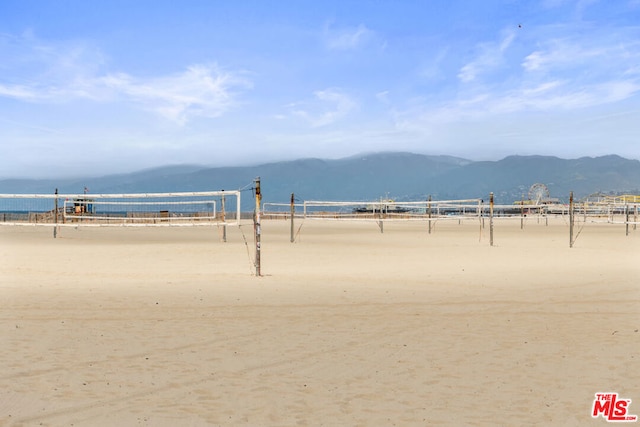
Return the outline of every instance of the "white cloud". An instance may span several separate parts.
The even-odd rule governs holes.
[[[444,74],[442,67],[443,62],[449,53],[449,48],[444,47],[439,49],[436,54],[432,57],[428,57],[424,62],[418,69],[418,75],[422,78],[428,80],[433,80],[438,78],[442,78]]]
[[[0,84],[0,96],[12,98],[16,99],[29,100],[34,100],[38,98],[38,93],[32,89],[28,87],[20,85],[4,85]]]
[[[179,124],[183,124],[191,118],[196,116],[207,117],[217,117],[234,107],[236,103],[234,89],[249,87],[249,82],[237,75],[219,70],[216,66],[193,65],[183,72],[168,76],[158,77],[146,80],[132,78],[125,74],[109,75],[99,80],[102,84],[113,89],[118,93],[143,107]]]
[[[515,58],[519,49],[514,49],[508,57],[504,54],[516,38],[514,32],[506,32],[499,42],[479,44],[477,56],[461,68],[458,74],[460,84],[457,89],[458,96],[439,103],[435,102],[420,109],[401,115],[403,126],[414,119],[418,128],[423,121],[427,127],[439,122],[453,123],[459,121],[496,119],[499,115],[527,112],[545,112],[552,113],[590,108],[614,103],[636,97],[640,92],[640,73],[637,65],[640,60],[640,44],[637,40],[637,28],[623,26],[615,31],[598,31],[594,36],[587,39],[571,33],[545,39],[542,30],[540,38],[536,38],[535,49]],[[507,59],[520,63],[520,70],[511,67],[508,74],[495,74]]]
[[[11,63],[5,63],[4,68],[9,70],[26,66],[33,71],[23,77],[26,82],[14,83],[0,83],[0,96],[32,103],[65,103],[80,99],[86,99],[98,102],[120,102],[139,107],[182,125],[194,117],[218,117],[237,105],[237,91],[251,87],[250,82],[237,73],[224,71],[215,65],[193,65],[178,73],[148,78],[137,78],[126,73],[108,73],[104,71],[103,56],[82,46],[74,45],[46,45],[30,37],[14,42],[14,49],[23,52]]]
[[[546,95],[552,90],[560,86],[564,83],[560,81],[549,81],[537,85],[533,87],[526,87],[521,90],[522,95],[526,97]]]
[[[306,108],[297,108],[299,104],[293,105],[292,115],[304,118],[312,127],[321,127],[329,125],[345,117],[357,108],[357,102],[346,94],[335,89],[328,89],[314,92],[316,101],[303,103],[299,105]]]
[[[383,91],[382,91],[375,94],[375,97],[380,101],[384,103],[388,103],[389,101],[389,91],[387,90]]]
[[[249,87],[250,83],[243,78],[228,72],[223,72],[214,66],[193,65],[183,72],[172,75],[146,79],[137,79],[123,73],[105,75],[104,77],[80,78],[56,85],[35,84],[31,86],[17,85],[0,85],[0,96],[9,97],[23,101],[36,103],[57,102],[70,102],[76,99],[88,99],[101,102],[107,102],[119,99],[153,112],[179,124],[183,124],[193,117],[218,117],[234,107],[236,103],[235,89]]]
[[[526,57],[522,63],[523,68],[528,71],[535,71],[540,69],[544,67],[549,60],[549,56],[540,51],[534,51]]]
[[[474,81],[481,74],[499,67],[504,63],[503,58],[505,52],[511,45],[516,36],[514,31],[509,30],[504,32],[502,39],[497,43],[482,43],[477,48],[479,52],[472,61],[462,66],[458,74],[458,78],[464,83],[468,83]]]
[[[324,32],[325,45],[332,50],[349,50],[358,48],[362,46],[372,39],[374,33],[364,25],[361,24],[354,28],[335,29],[326,24]]]
[[[591,108],[610,105],[636,97],[640,92],[640,79],[632,77],[613,77],[607,80],[594,82],[576,82],[570,79],[561,79],[526,82],[521,82],[515,87],[507,85],[476,91],[469,95],[437,104],[420,106],[397,113],[396,120],[397,128],[403,130],[420,131],[430,135],[432,128],[448,124],[494,120],[504,120],[507,124],[512,116],[524,113],[548,113],[555,114],[568,113]]]
[[[576,67],[587,62],[591,63],[595,59],[608,56],[615,55],[611,50],[611,46],[604,49],[596,46],[585,48],[578,44],[567,41],[555,40],[546,47],[535,51],[525,57],[521,64],[524,70],[530,72],[546,72],[555,69]]]
[[[486,102],[482,110],[487,114],[515,113],[525,111],[542,111],[547,112],[583,109],[613,103],[627,99],[637,94],[640,90],[640,84],[630,80],[604,82],[599,84],[575,87],[568,82],[554,81],[541,84],[535,87],[523,87],[494,97]]]
[[[61,84],[51,85],[44,83],[36,83],[31,86],[19,85],[0,85],[0,96],[8,97],[31,103],[70,102],[76,99],[88,99],[101,102],[107,102],[119,99],[150,111],[179,124],[183,124],[193,117],[218,117],[237,105],[235,89],[249,87],[250,83],[242,77],[229,72],[223,72],[215,66],[194,65],[177,74],[146,79],[135,78],[124,73],[111,74],[89,78],[75,78]]]

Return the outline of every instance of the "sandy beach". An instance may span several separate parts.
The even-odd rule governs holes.
[[[628,412],[640,415],[640,229],[625,235],[624,225],[586,224],[571,249],[567,224],[559,218],[546,225],[531,218],[521,231],[519,220],[496,221],[493,248],[489,244],[489,228],[481,229],[477,221],[439,221],[430,235],[425,222],[388,222],[382,234],[374,222],[306,221],[295,226],[300,229],[295,244],[289,241],[289,222],[281,220],[264,221],[262,239],[262,277],[254,277],[252,224],[227,228],[228,242],[222,242],[219,228],[64,228],[54,240],[51,228],[0,226],[0,426],[407,426],[440,425],[470,426],[523,425],[583,426],[608,424],[603,418],[590,417],[595,392],[614,392],[633,401]]]

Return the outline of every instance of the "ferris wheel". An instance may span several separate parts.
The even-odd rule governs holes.
[[[536,205],[541,203],[543,201],[549,199],[550,195],[549,191],[546,185],[541,183],[535,183],[530,187],[528,195],[530,200],[535,202]]]

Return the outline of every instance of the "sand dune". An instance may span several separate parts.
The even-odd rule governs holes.
[[[612,391],[632,400],[629,413],[640,415],[640,229],[625,236],[623,225],[587,224],[570,249],[567,224],[558,219],[546,226],[531,218],[522,231],[518,221],[497,221],[493,248],[489,246],[488,231],[475,222],[440,221],[429,235],[425,223],[387,223],[382,234],[374,223],[305,221],[295,243],[290,243],[287,221],[266,221],[263,225],[262,277],[253,276],[251,225],[228,229],[228,242],[222,243],[217,227],[180,229],[64,228],[55,240],[50,228],[0,227],[0,425],[148,426],[266,426],[558,425],[563,426],[607,424],[590,416],[595,392]]]

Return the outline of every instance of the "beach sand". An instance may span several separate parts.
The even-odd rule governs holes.
[[[626,236],[624,225],[586,224],[570,249],[568,226],[559,218],[547,225],[531,217],[521,231],[519,220],[496,220],[493,248],[489,244],[488,224],[482,230],[477,221],[439,221],[430,235],[425,222],[389,222],[382,234],[374,222],[298,221],[296,243],[289,242],[289,222],[282,220],[263,221],[261,277],[254,277],[252,224],[228,228],[228,242],[221,241],[219,228],[63,228],[54,240],[51,228],[0,226],[0,425],[17,426],[298,426],[547,425],[563,426],[608,424],[603,418],[591,418],[595,392],[614,392],[632,401],[628,413],[640,415],[640,229]]]

